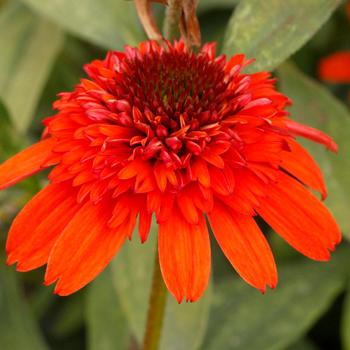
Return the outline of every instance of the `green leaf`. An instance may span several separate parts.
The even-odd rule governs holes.
[[[77,1],[67,0],[21,0],[40,14],[46,17],[64,29],[90,42],[109,49],[121,49],[125,43],[132,45],[144,37],[142,30],[138,22],[133,1],[119,0],[81,0]]]
[[[350,240],[350,222],[349,220],[350,196],[350,114],[346,107],[329,92],[317,82],[307,77],[294,66],[290,64],[284,64],[278,71],[282,92],[293,100],[293,104],[290,110],[292,118],[298,121],[312,126],[321,129],[335,139],[339,147],[339,151],[337,155],[333,154],[326,150],[321,146],[308,141],[303,143],[318,162],[325,176],[329,194],[326,203],[335,216],[345,236]]]
[[[350,348],[350,284],[348,284],[348,290],[344,301],[343,312],[341,330],[341,335],[343,347],[343,350],[349,350]]]
[[[35,316],[36,319],[40,319],[43,318],[48,309],[51,307],[56,299],[56,297],[53,293],[51,288],[47,288],[35,282],[37,284],[29,297],[28,301],[31,309],[31,313]]]
[[[238,4],[240,0],[202,0],[199,2],[199,6],[198,8],[199,12],[201,12],[213,9],[230,9],[234,8],[234,6]]]
[[[3,102],[0,99],[0,121],[5,124],[9,125],[11,124],[11,120],[10,119],[9,114]]]
[[[220,52],[223,44],[225,30],[230,17],[230,11],[208,11],[201,15],[200,20],[201,26],[202,42],[216,42],[217,46],[217,52]]]
[[[271,350],[284,349],[299,339],[328,308],[335,298],[342,291],[344,284],[344,274],[337,270],[337,265],[343,264],[345,259],[336,259],[335,263],[322,264],[313,262],[294,263],[279,269],[280,282],[276,289],[263,295],[239,279],[219,283],[215,288],[212,311],[210,315],[210,326],[205,343],[205,350],[223,349],[236,350],[257,349],[262,350],[267,349]]]
[[[161,340],[160,349],[165,350],[186,350],[199,349],[202,343],[208,326],[212,289],[211,284],[209,284],[208,288],[203,296],[197,301],[193,303],[183,303],[179,305],[169,294],[168,297],[163,333]]]
[[[48,116],[53,115],[52,105],[53,101],[57,100],[57,93],[61,91],[72,91],[81,78],[86,76],[83,70],[83,65],[97,58],[99,50],[72,36],[68,35],[65,41],[61,51],[56,60],[39,102],[36,109],[35,122],[32,124],[34,128],[28,130],[34,134],[38,133],[42,127],[39,121]]]
[[[0,45],[1,49],[0,62],[0,96],[3,100],[8,110],[16,128],[20,131],[24,131],[29,125],[43,88],[55,59],[61,47],[63,40],[62,32],[55,26],[35,16],[27,9],[22,5],[16,1],[10,1],[3,9],[0,14]]]
[[[11,268],[7,267],[2,259],[0,259],[0,348],[6,350],[6,349],[23,350],[43,350],[48,349],[40,334],[38,326],[30,313],[30,310],[20,290],[19,284],[17,280],[17,275]]]
[[[61,300],[60,308],[59,308],[52,326],[51,332],[55,337],[62,338],[79,330],[83,326],[84,320],[84,308],[82,296],[83,290],[81,293],[72,295],[68,298]]]
[[[153,265],[155,250],[155,232],[151,232],[150,236],[145,244],[141,244],[135,236],[132,242],[126,241],[118,254],[111,264],[112,275],[112,279],[125,314],[132,332],[141,344],[143,336],[146,321],[148,306],[148,302],[151,286],[151,281],[153,270]]]
[[[118,295],[131,329],[140,344],[142,342],[146,321],[153,269],[154,255],[156,251],[157,226],[154,224],[149,238],[145,244],[140,244],[137,239],[136,231],[133,242],[126,242],[112,263],[112,269],[113,279]],[[198,349],[202,341],[207,325],[211,298],[210,287],[198,302],[192,303],[183,303],[180,306],[172,296],[168,294],[160,348],[164,350],[174,350],[185,349],[187,350]]]
[[[86,300],[86,315],[88,334],[88,342],[90,350],[104,350],[127,349],[129,334],[127,323],[116,294],[112,283],[110,270],[108,267],[92,284],[89,288]]]
[[[272,70],[296,51],[307,42],[326,21],[341,2],[340,0],[263,0],[245,0],[240,2],[233,14],[227,29],[223,53],[230,55],[242,52],[249,58],[255,58],[256,62],[248,67],[248,71],[265,70]]]
[[[318,347],[308,339],[306,338],[300,340],[294,344],[288,347],[287,350],[318,350]]]
[[[8,112],[8,111],[0,99],[0,161],[6,160],[4,159],[11,153],[16,149],[15,146],[15,141],[14,139],[15,133],[11,124],[11,120],[10,120]]]

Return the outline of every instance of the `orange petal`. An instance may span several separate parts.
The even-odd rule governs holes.
[[[182,217],[177,208],[174,208],[171,214],[166,221],[159,224],[159,243],[158,241],[160,265],[162,273],[166,286],[179,302],[184,298],[188,301],[195,301],[202,295],[207,285],[210,272],[210,261],[211,257],[209,237],[204,217],[201,216],[197,225],[190,224]]]
[[[10,229],[6,245],[6,250],[8,254],[8,264],[12,264],[16,262],[21,254],[21,250],[31,241],[34,233],[40,225],[43,222],[48,218],[53,210],[61,205],[67,198],[72,196],[71,187],[64,184],[53,185],[51,184],[46,187],[33,197],[20,212],[14,220]]]
[[[341,239],[340,231],[334,219],[322,202],[317,199],[314,195],[295,180],[284,174],[281,174],[278,183],[270,186],[270,189],[266,197],[260,199],[260,205],[257,209],[258,212],[268,224],[292,246],[301,253],[315,260],[326,261],[330,258],[329,250],[333,250]]]
[[[161,161],[157,161],[154,168],[154,174],[157,185],[161,192],[164,192],[166,188],[168,180],[171,185],[174,185],[175,187],[178,183],[176,175],[173,169],[169,168],[167,168],[165,164]]]
[[[160,191],[163,192],[165,191],[167,184],[166,166],[162,163],[163,162],[157,161],[154,168],[154,173],[157,184]]]
[[[82,288],[99,274],[106,266],[117,252],[125,239],[126,235],[121,226],[118,230],[109,228],[107,224],[111,216],[111,209],[114,205],[106,200],[96,205],[88,202],[82,207],[65,229],[57,241],[50,255],[45,278],[45,284],[50,284],[59,279],[55,289],[56,293],[63,296],[68,295]]]
[[[200,158],[198,158],[192,162],[191,167],[194,179],[199,181],[204,187],[209,187],[210,185],[210,176],[208,168],[206,162]]]
[[[235,169],[235,174],[236,184],[234,192],[231,196],[216,196],[228,206],[233,209],[233,210],[242,214],[253,216],[255,213],[254,208],[259,204],[258,197],[262,195],[266,192],[266,188],[261,186],[261,181],[256,174],[249,170],[244,168],[242,169]]]
[[[350,83],[350,51],[339,51],[321,59],[318,69],[318,74],[321,80],[322,80],[334,83]]]
[[[221,156],[217,154],[213,153],[212,154],[209,150],[205,150],[201,155],[201,156],[204,160],[218,168],[223,169],[225,165],[225,164]]]
[[[39,142],[25,149],[0,165],[0,190],[4,189],[15,184],[23,179],[32,175],[41,170],[43,165],[50,154],[53,147],[56,141],[51,138]]]
[[[138,159],[132,161],[125,166],[118,174],[119,179],[125,180],[129,179],[136,178],[135,183],[135,191],[138,193],[146,193],[151,191],[155,189],[156,183],[154,178],[153,169],[148,162]]]
[[[212,211],[209,215],[209,221],[215,236],[221,248],[228,259],[241,277],[248,283],[264,292],[267,285],[274,289],[277,283],[277,272],[276,267],[272,253],[266,239],[251,216],[240,214],[230,209],[224,205],[216,202]]]
[[[191,195],[191,193],[189,190],[187,194],[185,191],[187,190],[183,189],[185,190],[180,191],[177,196],[177,203],[180,210],[182,214],[184,219],[191,224],[198,224],[199,218],[198,210]]]
[[[327,194],[325,183],[320,168],[314,160],[306,150],[296,142],[293,140],[289,140],[288,145],[291,151],[285,151],[282,158],[282,162],[281,167],[297,178],[306,185],[322,194],[322,197],[325,198]]]
[[[323,145],[328,149],[334,152],[338,152],[338,147],[334,140],[330,136],[319,130],[296,122],[291,120],[286,120],[286,125],[291,134],[297,136],[303,137]]]
[[[133,178],[139,176],[144,172],[149,169],[149,164],[145,161],[138,159],[130,162],[125,166],[120,171],[118,174],[119,179],[128,179]]]
[[[55,208],[53,208],[51,213],[45,218],[35,230],[29,233],[24,243],[15,250],[11,256],[15,258],[18,262],[17,267],[17,271],[28,271],[39,267],[47,263],[49,255],[56,241],[64,229],[74,216],[79,208],[75,196],[69,196],[66,200],[61,203]]]
[[[220,169],[211,166],[209,171],[210,173],[210,178],[211,186],[215,192],[225,196],[231,195],[233,193],[235,185],[235,178],[234,173],[231,168],[231,167],[226,165],[224,169]]]
[[[139,219],[139,234],[141,242],[142,243],[146,242],[147,239],[150,231],[152,219],[152,213],[147,212],[147,208],[144,208],[140,210]]]

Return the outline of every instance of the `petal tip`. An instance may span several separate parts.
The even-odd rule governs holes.
[[[7,253],[8,255],[6,261],[6,265],[9,266],[10,266],[16,263],[17,262],[17,258],[13,257],[12,254],[8,253]]]
[[[55,294],[61,297],[64,297],[68,296],[74,292],[74,291],[65,290],[65,289],[59,287],[59,285],[57,284],[54,290],[54,294]]]
[[[261,293],[261,294],[265,295],[266,293],[266,285],[262,286],[264,287],[260,287],[258,288]]]
[[[10,267],[11,266],[15,264],[17,262],[15,261],[6,261],[6,266]]]
[[[19,272],[26,272],[30,270],[28,267],[24,267],[26,266],[22,263],[24,262],[18,262],[16,266],[16,271]]]
[[[184,296],[182,295],[176,295],[172,292],[170,291],[173,296],[176,300],[179,305],[181,304],[184,298]]]

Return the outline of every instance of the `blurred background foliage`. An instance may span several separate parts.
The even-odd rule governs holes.
[[[275,71],[280,88],[295,102],[290,111],[294,118],[324,130],[335,138],[340,149],[337,157],[318,146],[305,142],[306,146],[317,159],[325,173],[330,195],[326,202],[337,218],[344,233],[343,242],[329,264],[315,263],[297,254],[275,235],[265,229],[278,263],[280,281],[277,289],[263,296],[239,280],[213,241],[213,275],[210,288],[198,303],[179,305],[169,296],[161,345],[162,350],[274,349],[305,350],[328,349],[350,349],[350,243],[350,144],[349,85],[326,85],[318,81],[316,73],[320,58],[335,51],[350,49],[350,19],[346,18],[344,1],[336,0],[200,0],[199,12],[204,41],[217,41],[222,52],[230,55],[241,51],[256,59],[249,71],[267,69]],[[103,58],[107,49],[122,49],[126,43],[133,45],[145,38],[135,13],[131,0],[0,0],[0,161],[41,137],[41,118],[54,114],[51,105],[59,91],[70,91],[83,75],[83,64],[95,58]],[[5,265],[5,239],[10,222],[21,207],[44,184],[45,178],[43,174],[0,193],[1,252],[0,257],[0,350],[87,349],[91,350],[138,349],[142,338],[146,314],[156,235],[156,226],[149,241],[143,247],[135,241],[126,244],[108,269],[89,286],[68,298],[60,298],[52,294],[52,289],[42,286],[43,270],[22,274]],[[160,24],[163,16],[161,5],[154,5]]]

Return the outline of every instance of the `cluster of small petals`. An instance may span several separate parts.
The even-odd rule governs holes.
[[[215,44],[207,44],[197,54],[187,50],[183,42],[168,43],[165,48],[150,40],[135,48],[127,47],[124,52],[109,52],[105,60],[96,60],[84,67],[90,79],[82,79],[73,92],[60,94],[60,99],[53,104],[58,113],[44,121],[45,129],[43,141],[22,152],[0,166],[0,188],[4,188],[46,167],[52,167],[49,177],[50,184],[28,203],[12,225],[7,245],[9,263],[18,262],[17,269],[24,271],[47,264],[46,284],[57,282],[56,293],[66,296],[86,285],[106,266],[126,238],[131,238],[137,221],[139,235],[142,242],[147,240],[153,216],[159,224],[159,258],[165,283],[179,302],[184,298],[190,301],[197,300],[206,288],[210,271],[210,246],[205,214],[221,248],[236,270],[248,283],[263,291],[268,286],[275,287],[277,280],[276,266],[267,241],[255,222],[254,216],[261,215],[285,240],[302,253],[316,260],[328,260],[330,252],[340,240],[339,230],[331,215],[324,206],[308,189],[314,189],[326,197],[326,188],[319,168],[307,151],[296,142],[295,136],[304,136],[335,151],[337,146],[330,137],[317,130],[299,124],[290,120],[285,109],[291,102],[274,88],[275,81],[268,72],[245,74],[241,71],[249,62],[242,54],[231,57],[215,56]],[[45,236],[44,230],[51,226],[50,236]]]

